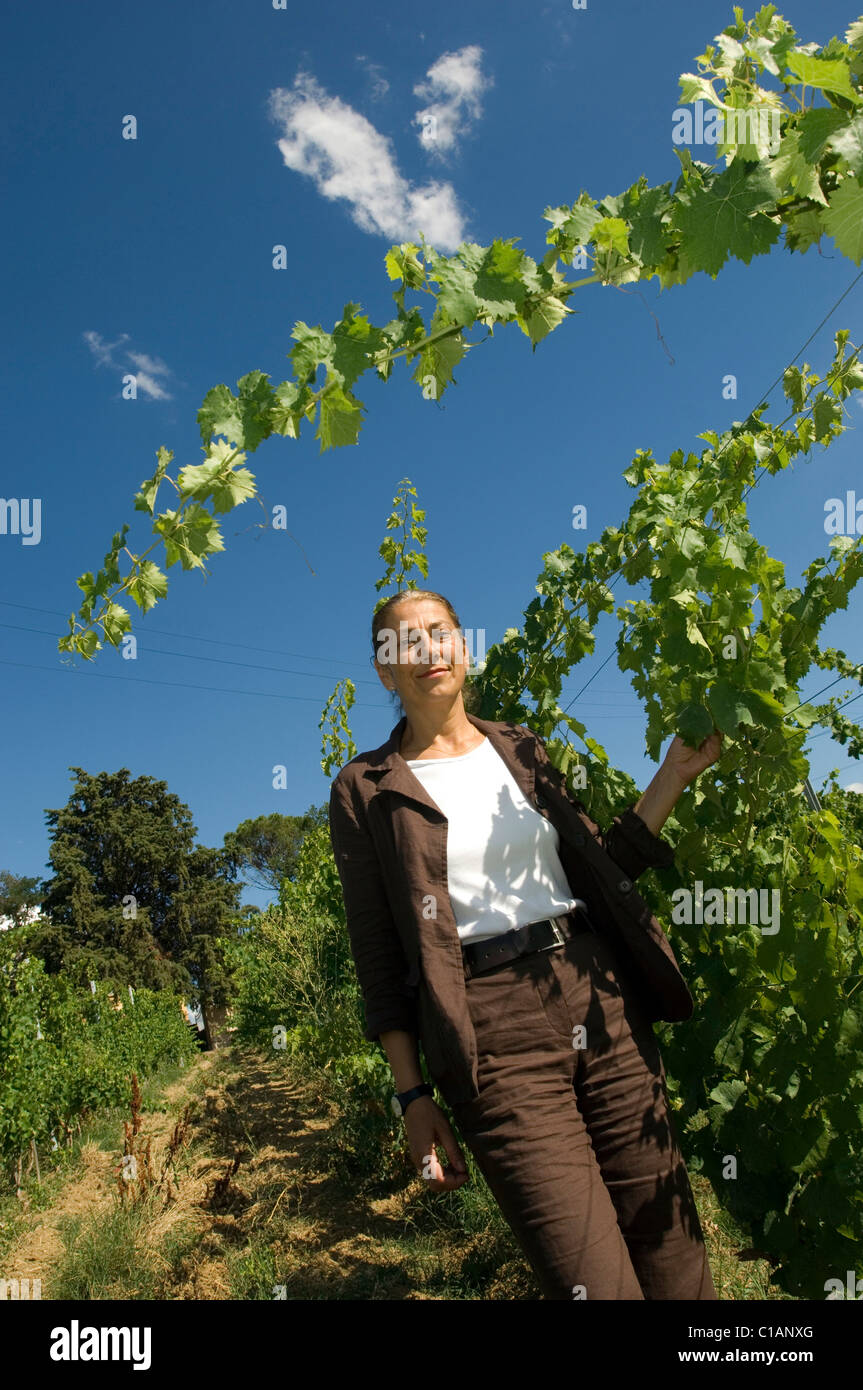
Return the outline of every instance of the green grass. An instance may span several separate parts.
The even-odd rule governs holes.
[[[286,1282],[280,1275],[276,1256],[270,1244],[259,1243],[239,1252],[230,1252],[226,1261],[231,1292],[230,1299],[243,1301],[256,1300],[271,1301],[277,1297],[274,1289]]]
[[[158,1281],[152,1258],[143,1239],[146,1226],[146,1210],[144,1206],[124,1209],[117,1203],[109,1218],[102,1212],[86,1217],[70,1217],[61,1223],[60,1231],[66,1250],[51,1278],[50,1293],[53,1300],[85,1301],[118,1298],[125,1300],[146,1300],[155,1298]]]
[[[34,1169],[22,1183],[27,1205],[18,1200],[10,1173],[0,1173],[0,1269],[5,1256],[25,1231],[34,1224],[33,1215],[50,1209],[57,1202],[64,1186],[83,1175],[82,1148],[88,1144],[96,1144],[103,1152],[115,1152],[122,1148],[123,1122],[129,1119],[128,1107],[106,1107],[81,1119],[80,1134],[74,1129],[71,1144],[54,1150],[40,1147],[38,1151],[41,1179],[37,1180]],[[141,1083],[142,1103],[145,1111],[167,1110],[169,1106],[163,1095],[164,1089],[182,1078],[188,1069],[169,1062]],[[191,1093],[201,1078],[196,1074],[189,1087]]]

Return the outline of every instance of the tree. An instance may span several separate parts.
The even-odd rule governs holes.
[[[327,823],[327,807],[313,805],[301,817],[276,813],[245,820],[224,836],[224,845],[238,870],[250,885],[278,893],[283,878],[295,878],[299,851],[305,837],[312,829]]]
[[[226,940],[237,935],[233,918],[239,913],[240,884],[230,881],[236,869],[227,851],[198,846],[192,852],[186,861],[187,883],[179,896],[180,916],[184,935],[176,940],[176,958],[187,969],[193,986],[192,999],[201,1005],[204,1018],[207,1045],[212,1047],[211,1011],[228,1003],[232,972],[225,950]]]
[[[39,906],[41,899],[38,879],[18,875],[3,869],[0,873],[0,918],[9,918],[16,927],[21,927],[28,923],[33,909]]]
[[[194,847],[195,827],[188,807],[169,791],[166,783],[145,776],[133,779],[128,769],[94,775],[75,767],[76,781],[66,807],[45,812],[53,840],[49,856],[54,875],[43,884],[42,908],[48,919],[31,927],[30,948],[44,959],[48,973],[67,972],[78,984],[100,977],[135,986],[195,992],[203,978],[220,989],[218,937],[225,933],[230,912],[235,908],[240,888],[230,882],[234,867],[224,851]]]

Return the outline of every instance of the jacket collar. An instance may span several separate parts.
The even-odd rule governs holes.
[[[440,810],[400,753],[399,746],[408,720],[404,715],[393,729],[388,740],[376,750],[363,756],[364,775],[370,776],[376,783],[375,794],[385,791],[394,791],[419,802],[442,815]],[[484,720],[466,711],[468,721],[486,735],[495,750],[505,762],[518,786],[528,800],[533,800],[535,784],[535,736],[516,725],[506,722]]]

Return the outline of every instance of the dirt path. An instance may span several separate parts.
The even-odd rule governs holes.
[[[177,1115],[190,1100],[194,1110],[177,1166],[177,1180],[171,1201],[154,1203],[141,1233],[142,1251],[158,1271],[161,1299],[199,1300],[278,1297],[332,1299],[441,1297],[423,1290],[424,1279],[406,1246],[404,1214],[409,1198],[403,1183],[390,1195],[362,1196],[340,1181],[322,1157],[323,1140],[334,1118],[312,1084],[296,1082],[282,1060],[227,1048],[215,1053],[202,1053],[181,1079],[162,1093],[170,1111],[144,1111],[139,1141],[150,1140],[153,1168],[158,1174]],[[118,1118],[116,1147],[109,1153],[90,1142],[81,1151],[85,1171],[63,1185],[51,1207],[31,1213],[24,1231],[3,1262],[5,1278],[42,1279],[42,1299],[52,1299],[52,1274],[65,1254],[62,1224],[75,1215],[109,1223],[117,1209],[117,1171],[123,1147],[122,1121]],[[121,1284],[97,1288],[91,1297],[140,1297]],[[446,1241],[440,1253],[447,1261]]]
[[[419,1297],[402,1260],[379,1247],[380,1237],[403,1235],[404,1193],[373,1199],[356,1196],[321,1161],[321,1145],[334,1117],[313,1086],[293,1080],[281,1061],[247,1052],[207,1095],[198,1130],[210,1156],[196,1171],[197,1193],[186,1183],[179,1205],[195,1200],[204,1211],[194,1252],[184,1260],[171,1296],[184,1299],[222,1299],[234,1297],[275,1297],[278,1286],[287,1298],[357,1298],[374,1296],[369,1290],[385,1289],[384,1297]],[[232,1252],[252,1252],[263,1268],[254,1293],[232,1291],[228,1267]],[[230,1185],[222,1198],[212,1196],[212,1182],[219,1177]]]

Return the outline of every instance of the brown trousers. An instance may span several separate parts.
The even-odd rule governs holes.
[[[716,1300],[699,1219],[667,1095],[664,1065],[652,1030],[630,981],[617,969],[609,944],[575,917],[579,930],[564,946],[523,957],[466,981],[468,1005],[478,1041],[480,1098],[450,1105],[461,1139],[472,1154],[548,1299],[629,1300]]]

